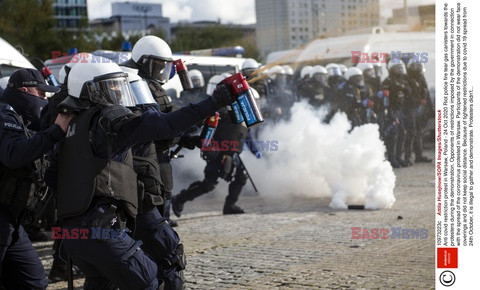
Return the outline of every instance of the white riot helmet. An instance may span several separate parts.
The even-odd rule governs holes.
[[[202,73],[198,70],[197,69],[193,69],[188,71],[188,74],[193,84],[194,88],[200,88],[204,86],[205,84],[204,78]]]
[[[308,65],[306,66],[305,66],[301,69],[300,76],[301,79],[308,78],[312,76],[313,67],[309,65]]]
[[[215,89],[217,84],[227,77],[231,76],[231,74],[227,73],[223,73],[220,75],[215,75],[210,78],[207,85],[206,92],[207,95],[212,96],[213,92]]]
[[[139,106],[140,105],[153,104],[157,104],[146,81],[138,75],[138,71],[127,67],[122,67],[123,71],[128,74],[128,79],[135,101],[135,105]]]
[[[251,75],[254,72],[259,69],[260,65],[259,64],[255,59],[249,58],[243,62],[241,69],[243,75],[247,77]]]
[[[268,70],[268,74],[271,79],[275,79],[278,73],[279,74],[284,74],[284,69],[283,67],[279,65],[275,65]]]
[[[132,59],[141,69],[147,75],[163,84],[167,82],[170,78],[173,65],[172,53],[168,44],[160,38],[155,36],[149,35],[141,38],[134,46],[132,50]]]
[[[127,76],[117,64],[106,58],[95,56],[87,63],[79,62],[73,66],[69,74],[67,86],[69,95],[74,98],[78,99],[88,97],[93,102],[107,105],[112,104],[130,107],[135,106],[135,102],[128,80]]]
[[[334,75],[338,76],[342,76],[343,75],[341,69],[339,65],[334,63],[328,63],[325,68],[327,69],[329,76],[334,76]]]
[[[404,63],[400,60],[392,60],[394,59],[390,60],[387,66],[390,75],[406,75],[406,69]]]
[[[282,66],[283,70],[283,73],[287,75],[293,76],[294,73],[292,67],[288,65],[284,65]]]
[[[424,63],[418,62],[409,62],[408,65],[408,70],[413,73],[420,74],[424,74],[426,70]]]
[[[346,79],[351,83],[357,86],[364,86],[364,80],[362,71],[359,68],[355,67],[351,67],[349,68],[348,68],[346,73],[345,74],[345,79]]]
[[[328,78],[328,72],[325,67],[324,67],[320,65],[314,65],[312,69],[312,76],[315,80],[315,81],[319,82],[323,85],[326,86],[326,85]]]
[[[366,77],[371,78],[375,78],[376,73],[374,69],[374,67],[372,63],[358,63],[356,67],[361,70],[365,78]]]
[[[320,65],[315,65],[314,67],[313,65],[312,71],[312,75],[315,74],[319,73],[320,74],[328,74],[328,72],[326,68]]]
[[[342,73],[342,75],[345,75],[347,71],[348,70],[346,66],[342,64],[339,64],[340,69]]]
[[[68,75],[70,71],[75,64],[79,62],[85,62],[83,63],[89,62],[92,58],[92,54],[88,53],[79,53],[77,54],[72,56],[66,64],[62,66],[59,72],[58,82],[61,84],[66,84],[68,79]]]

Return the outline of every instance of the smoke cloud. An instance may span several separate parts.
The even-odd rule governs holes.
[[[390,164],[385,159],[385,147],[379,136],[378,125],[368,124],[355,128],[351,131],[351,126],[345,114],[338,112],[328,124],[321,123],[328,111],[321,109],[316,110],[305,102],[297,102],[292,108],[292,118],[288,121],[282,121],[276,124],[263,124],[258,127],[258,141],[277,141],[278,151],[264,151],[263,159],[257,159],[247,150],[241,155],[263,198],[275,199],[293,197],[331,197],[330,208],[346,209],[348,205],[365,205],[365,209],[378,209],[391,208],[395,200],[393,192],[396,177]],[[190,182],[203,179],[204,161],[200,159],[198,151],[187,152],[187,158],[174,160],[175,189],[186,188]]]

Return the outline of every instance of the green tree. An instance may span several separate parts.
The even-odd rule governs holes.
[[[0,18],[0,35],[9,42],[14,45],[21,46],[26,54],[31,57],[36,56],[41,58],[45,58],[51,55],[51,50],[59,44],[57,34],[54,29],[55,23],[54,13],[51,0],[4,0],[0,2],[0,11],[2,11]]]
[[[173,51],[177,52],[195,50],[213,48],[232,46],[241,46],[245,48],[245,57],[250,57],[258,59],[259,54],[255,47],[254,37],[245,33],[244,31],[238,28],[230,27],[219,24],[213,24],[204,28],[193,27],[187,24],[178,26],[173,42],[170,45]]]

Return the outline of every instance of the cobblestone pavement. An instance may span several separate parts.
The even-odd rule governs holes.
[[[362,289],[434,289],[434,168],[431,164],[417,164],[412,167],[395,169],[397,180],[395,190],[396,202],[391,210],[334,210],[328,208],[329,200],[298,198],[294,200],[273,201],[264,199],[260,196],[242,196],[238,204],[249,213],[242,215],[225,216],[221,214],[224,196],[206,196],[185,204],[184,215],[177,221],[180,225],[177,229],[185,245],[188,261],[186,276],[188,289],[270,289],[274,288],[293,289],[343,289],[347,288]],[[351,227],[378,228],[428,229],[428,239],[352,239]],[[51,242],[35,244],[48,274],[51,264]],[[66,289],[66,282],[50,284],[49,289]],[[75,281],[76,287],[83,285],[83,278]],[[432,151],[428,155],[433,158]]]

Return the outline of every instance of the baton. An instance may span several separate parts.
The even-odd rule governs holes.
[[[245,171],[247,175],[247,176],[251,183],[256,193],[257,192],[258,194],[258,191],[255,184],[248,171],[239,154],[237,154],[237,156]]]

